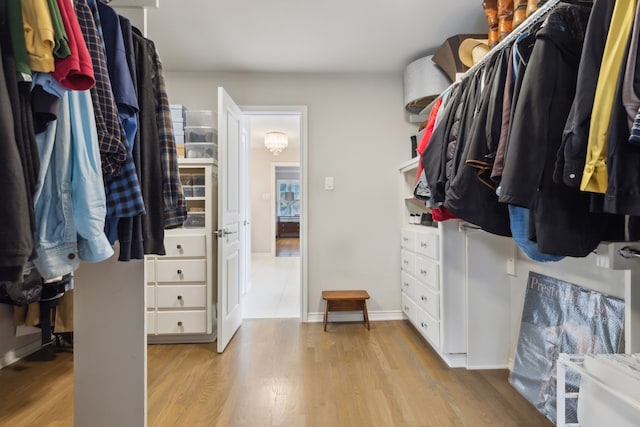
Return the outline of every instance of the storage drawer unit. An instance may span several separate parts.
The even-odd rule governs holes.
[[[439,251],[439,241],[438,230],[434,228],[425,230],[404,228],[401,231],[401,272],[402,310],[408,319],[425,338],[438,350],[440,345],[440,319],[441,307]]]
[[[168,308],[205,308],[206,302],[206,286],[204,285],[179,285],[175,286],[163,285],[157,287],[157,306],[159,309]]]
[[[161,311],[157,312],[157,334],[189,334],[206,333],[207,317],[205,310],[192,310],[188,311]]]

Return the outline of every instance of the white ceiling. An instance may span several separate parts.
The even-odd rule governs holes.
[[[159,0],[159,8],[147,9],[147,36],[154,41],[166,71],[294,72],[342,73],[361,72],[402,74],[406,65],[416,59],[434,53],[447,38],[459,33],[483,33],[487,26],[480,0],[233,0]],[[262,146],[262,137],[267,131],[277,130],[287,134],[292,147],[298,145],[299,125],[297,115],[251,116],[252,147]],[[115,0],[114,4],[125,4],[135,0]]]
[[[264,148],[264,136],[267,132],[276,131],[285,133],[288,137],[289,149],[299,149],[300,119],[299,115],[287,114],[280,114],[276,115],[249,115],[250,120],[251,148]]]
[[[400,73],[408,63],[425,55],[434,53],[446,38],[461,33],[485,33],[487,27],[480,0],[160,0],[158,9],[150,8],[147,15],[148,35],[156,44],[166,71],[234,71],[257,72],[367,72]]]

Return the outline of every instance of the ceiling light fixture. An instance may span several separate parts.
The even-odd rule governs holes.
[[[264,141],[265,147],[275,155],[277,155],[285,149],[288,145],[288,139],[287,135],[281,132],[270,132],[265,134],[265,138]]]

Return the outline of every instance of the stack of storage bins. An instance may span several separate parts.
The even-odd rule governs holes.
[[[185,141],[184,118],[184,109],[183,105],[171,104],[170,107],[172,121],[177,153],[179,158],[185,158]]]
[[[184,129],[186,158],[194,159],[201,158],[210,158],[217,159],[218,155],[218,144],[217,146],[218,136],[216,127],[216,116],[213,111],[205,110],[194,111],[184,110],[185,124]]]
[[[181,167],[180,174],[180,178],[187,203],[187,218],[184,223],[184,227],[189,228],[193,228],[204,227],[206,218],[205,207],[207,194],[205,178],[205,170],[198,167]]]

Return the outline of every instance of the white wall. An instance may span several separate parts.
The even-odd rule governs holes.
[[[309,313],[322,312],[321,290],[326,289],[367,289],[371,296],[369,311],[400,311],[399,275],[399,188],[398,165],[409,158],[410,150],[409,136],[417,129],[404,120],[401,75],[375,74],[327,74],[201,73],[167,72],[165,76],[170,102],[183,104],[193,109],[217,109],[216,88],[222,85],[239,105],[306,105],[308,109],[308,199]],[[335,190],[326,192],[323,188],[325,176],[334,176]]]
[[[271,199],[271,166],[274,162],[278,163],[283,162],[292,163],[299,162],[299,150],[295,149],[287,149],[277,156],[273,156],[270,152],[263,148],[253,148],[251,152],[250,185],[252,237],[252,253],[270,253],[271,249],[271,242],[275,237],[271,232],[271,213],[275,208],[275,200]],[[269,195],[269,198],[264,198],[263,195]]]

